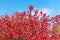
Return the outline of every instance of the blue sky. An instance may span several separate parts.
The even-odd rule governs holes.
[[[6,12],[8,15],[12,15],[15,11],[16,13],[16,11],[21,12],[25,10],[25,11],[28,10],[28,6],[31,5],[33,5],[35,9],[46,9],[47,11],[47,9],[51,10],[51,13],[48,13],[52,15],[51,16],[59,15],[60,13],[60,0],[0,0],[0,15],[5,15]]]

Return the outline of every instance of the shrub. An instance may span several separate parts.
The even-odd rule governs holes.
[[[50,19],[50,17],[48,15],[46,15],[46,13],[43,13],[42,11],[39,11],[39,10],[33,10],[34,9],[32,5],[31,6],[29,6],[29,11],[24,11],[24,12],[15,12],[14,15],[11,16],[5,15],[5,16],[0,16],[0,40],[60,40],[60,33],[59,34],[57,34],[57,30],[58,28],[57,27],[58,27],[58,25],[60,25],[60,15],[57,15],[57,16],[53,17]],[[32,10],[34,11],[34,14],[32,15]],[[60,26],[59,26],[60,27]],[[52,28],[51,28],[52,27]],[[59,30],[58,31],[59,31]]]

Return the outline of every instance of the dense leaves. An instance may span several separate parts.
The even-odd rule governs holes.
[[[51,18],[48,15],[46,15],[46,13],[43,13],[42,11],[39,11],[39,10],[33,10],[33,6],[32,5],[31,6],[29,6],[29,11],[26,12],[15,12],[14,15],[11,16],[5,15],[5,16],[0,16],[0,40],[60,40],[60,32],[59,31],[60,31],[59,27],[60,28],[59,24],[60,25],[60,15],[57,15],[57,16]],[[34,11],[34,14],[32,15],[32,10]],[[58,29],[59,29],[59,30]],[[59,33],[58,32],[59,32]]]

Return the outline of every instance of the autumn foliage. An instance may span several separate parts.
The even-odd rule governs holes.
[[[14,15],[10,16],[6,15],[4,16],[0,16],[0,40],[60,40],[60,32],[59,34],[60,30],[59,32],[57,27],[60,27],[60,15],[56,15],[56,16],[51,18],[47,15],[45,14],[47,13],[43,13],[43,12],[38,10],[34,10],[34,8],[31,4],[31,7],[30,5],[28,9],[30,9],[28,11],[20,12],[15,12]],[[34,14],[32,16],[32,12],[33,10]]]

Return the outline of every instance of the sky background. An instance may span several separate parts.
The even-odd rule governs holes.
[[[43,10],[43,11],[52,16],[59,15],[60,13],[60,0],[0,0],[0,15],[5,15],[5,13],[9,15],[13,15],[12,14],[17,11],[19,12],[26,11],[28,10],[28,6],[31,5],[33,5],[35,9]]]

